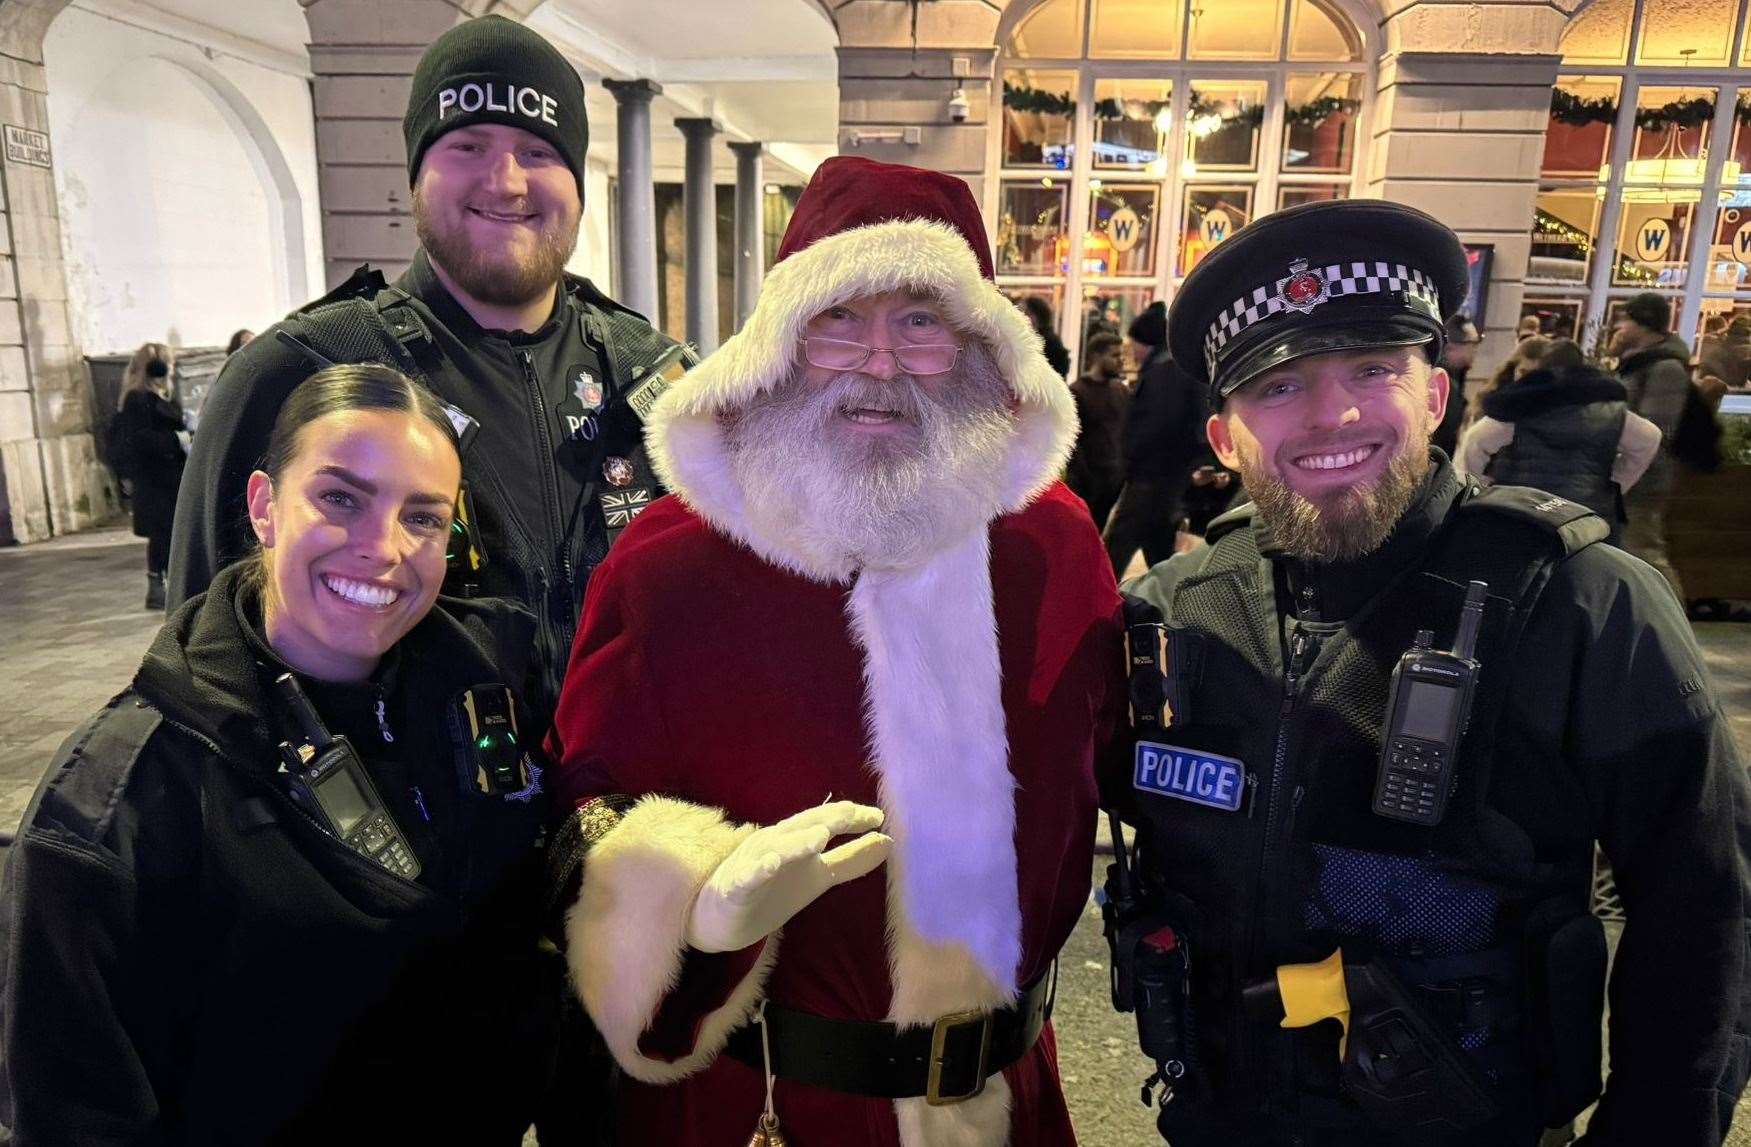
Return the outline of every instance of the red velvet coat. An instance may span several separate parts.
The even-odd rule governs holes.
[[[830,1018],[893,1019],[895,933],[908,925],[894,918],[887,868],[831,890],[795,916],[763,950],[724,957],[684,955],[685,915],[695,891],[743,824],[770,824],[831,798],[883,804],[866,725],[866,656],[850,616],[851,587],[806,579],[763,560],[671,497],[659,500],[630,526],[592,581],[551,739],[556,797],[580,803],[604,793],[660,794],[678,801],[645,800],[589,857],[584,895],[570,917],[571,957],[581,994],[629,1076],[621,1093],[621,1143],[686,1147],[743,1143],[756,1124],[765,1094],[760,1073],[717,1051],[760,998]],[[1001,675],[1001,717],[1014,784],[1014,862],[1021,942],[1013,987],[1043,974],[1075,925],[1089,895],[1096,802],[1092,762],[1124,706],[1122,637],[1116,586],[1085,510],[1059,483],[1024,508],[995,520],[989,531],[989,563]],[[775,1108],[794,1147],[894,1147],[932,1137],[902,1133],[894,1102],[826,1092],[779,1080]],[[1010,1096],[1007,1141],[1017,1147],[1057,1147],[1075,1142],[1057,1077],[1050,1029],[1029,1054],[1003,1074]],[[953,812],[957,793],[945,785],[935,815]],[[980,1142],[1003,1143],[1001,1126]]]

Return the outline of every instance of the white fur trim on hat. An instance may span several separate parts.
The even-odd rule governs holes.
[[[783,379],[800,359],[800,341],[806,322],[834,304],[897,290],[924,292],[937,299],[950,326],[988,347],[1017,402],[1015,431],[1009,449],[1002,492],[1004,511],[1020,509],[1060,475],[1074,443],[1078,423],[1069,387],[1044,359],[1041,341],[1022,313],[981,273],[976,256],[958,231],[944,223],[920,219],[888,222],[855,228],[821,239],[775,266],[766,276],[757,306],[742,330],[675,383],[656,404],[646,428],[653,466],[663,483],[717,529],[742,542],[768,560],[818,580],[837,580],[843,572],[818,568],[778,537],[762,537],[750,526],[727,458],[718,414],[737,409]]]

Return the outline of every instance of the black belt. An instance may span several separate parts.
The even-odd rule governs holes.
[[[842,1093],[881,1098],[925,1097],[932,1106],[958,1103],[981,1093],[988,1078],[1019,1060],[1031,1048],[1050,1016],[1055,993],[1056,965],[1026,988],[1017,1004],[992,1012],[975,1010],[942,1016],[933,1025],[900,1027],[886,1022],[836,1020],[768,1004],[764,1011],[774,1076]],[[731,1034],[726,1049],[733,1057],[760,1070],[764,1065],[760,1024],[754,1023]]]

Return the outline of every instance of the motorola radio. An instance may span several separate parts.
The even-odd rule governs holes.
[[[339,841],[396,874],[412,881],[422,868],[378,793],[360,757],[346,738],[329,734],[293,675],[287,672],[276,679],[276,687],[302,733],[302,743],[282,742],[279,747],[296,794]]]
[[[1451,652],[1432,650],[1433,633],[1419,630],[1412,648],[1402,656],[1392,675],[1387,722],[1372,807],[1379,816],[1431,827],[1441,822],[1454,781],[1457,752],[1467,727],[1479,666],[1474,654],[1488,587],[1483,581],[1470,581]]]

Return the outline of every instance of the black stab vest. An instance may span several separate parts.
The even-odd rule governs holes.
[[[1385,959],[1407,983],[1435,989],[1481,972],[1504,982],[1509,997],[1523,989],[1527,934],[1587,911],[1591,872],[1588,862],[1542,862],[1510,809],[1492,801],[1492,770],[1539,768],[1542,762],[1496,760],[1495,726],[1504,706],[1517,639],[1557,561],[1606,535],[1606,525],[1584,507],[1530,489],[1470,487],[1431,536],[1420,558],[1336,632],[1324,637],[1291,696],[1285,690],[1285,656],[1272,571],[1244,514],[1217,540],[1203,570],[1179,582],[1165,611],[1170,621],[1205,635],[1204,663],[1183,723],[1159,737],[1164,743],[1240,759],[1247,769],[1246,794],[1239,811],[1228,812],[1132,788],[1145,893],[1164,905],[1189,942],[1198,1067],[1220,1107],[1257,1108],[1300,1094],[1337,1096],[1337,1024],[1287,1030],[1245,1014],[1240,991],[1286,964],[1321,960],[1341,945],[1346,961]],[[1431,829],[1388,820],[1370,811],[1393,668],[1421,629],[1434,630],[1435,648],[1451,648],[1467,583],[1475,578],[1490,585],[1476,656],[1482,665],[1471,720],[1457,759],[1457,782],[1442,824]],[[1496,1008],[1489,1023],[1455,1017],[1454,1035],[1496,1079],[1527,1074],[1526,1045]]]

